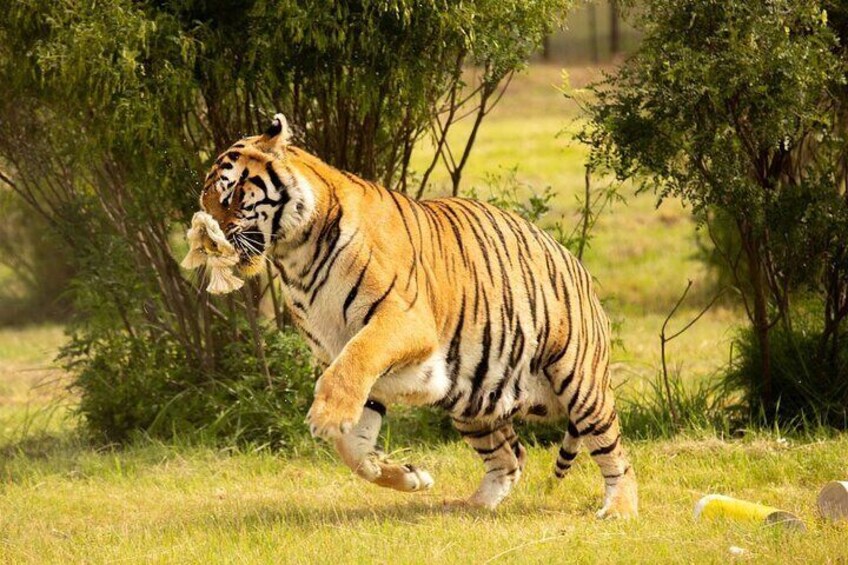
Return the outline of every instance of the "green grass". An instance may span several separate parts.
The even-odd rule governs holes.
[[[296,562],[347,563],[352,562],[435,563],[495,561],[521,563],[578,562],[721,562],[730,558],[729,547],[743,547],[748,558],[774,562],[827,562],[846,558],[845,528],[818,522],[813,511],[816,493],[824,482],[844,475],[848,437],[794,444],[761,437],[749,441],[728,443],[715,440],[676,440],[631,445],[632,457],[639,472],[642,513],[638,522],[599,522],[592,517],[602,496],[598,469],[583,455],[571,475],[559,483],[552,479],[553,449],[532,448],[526,473],[512,495],[496,512],[446,512],[442,501],[471,493],[483,472],[472,450],[460,444],[417,450],[408,458],[428,468],[436,478],[436,487],[424,494],[403,494],[374,487],[357,478],[316,444],[300,457],[280,458],[267,453],[232,453],[199,448],[146,445],[119,452],[96,452],[58,444],[32,457],[20,453],[5,457],[0,465],[0,560],[7,562]],[[691,518],[693,505],[704,493],[724,493],[780,507],[802,516],[810,531],[800,535],[734,522],[698,523]]]
[[[400,452],[400,456],[433,472],[437,485],[427,493],[408,496],[369,485],[352,475],[322,443],[307,442],[293,455],[141,442],[121,450],[94,448],[76,437],[63,375],[50,361],[65,339],[60,328],[47,326],[0,331],[0,562],[331,562],[614,562],[724,562],[734,559],[729,550],[734,545],[746,551],[739,559],[766,562],[846,562],[848,525],[822,524],[813,513],[816,494],[826,481],[848,478],[848,434],[784,439],[777,433],[752,433],[742,440],[722,441],[709,432],[667,440],[628,442],[640,481],[641,518],[632,522],[598,522],[592,517],[601,502],[602,484],[597,469],[584,452],[570,476],[558,483],[551,479],[555,449],[531,447],[528,468],[516,490],[496,512],[445,512],[442,501],[471,494],[482,476],[482,466],[473,451],[458,442]],[[613,374],[622,396],[642,390],[659,368],[659,330],[666,313],[690,278],[697,282],[692,302],[671,325],[679,329],[713,291],[705,272],[692,256],[695,230],[686,210],[672,201],[655,210],[653,196],[642,194],[602,217],[586,261],[621,328]],[[518,165],[520,178],[537,186],[551,185],[561,193],[556,210],[573,222],[574,196],[582,190],[585,150],[557,133],[575,126],[575,110],[557,91],[559,68],[538,66],[516,80],[511,91],[485,125],[467,173],[469,182],[480,186],[486,173]],[[712,311],[668,348],[670,365],[687,383],[708,377],[726,360],[733,329],[743,318],[737,309],[724,307]],[[697,523],[691,517],[693,505],[704,494],[718,492],[772,505],[800,514],[810,530],[802,535],[733,522]],[[597,73],[575,69],[571,79],[579,85]]]
[[[0,445],[25,438],[32,432],[56,431],[67,428],[68,403],[64,401],[68,396],[66,389],[67,377],[53,362],[59,348],[65,341],[63,330],[55,325],[0,329]]]

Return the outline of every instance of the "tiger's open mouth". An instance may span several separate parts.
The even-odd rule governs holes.
[[[239,259],[237,266],[241,271],[248,271],[256,268],[255,264],[260,262],[261,258],[264,254],[265,248],[264,236],[261,232],[255,230],[235,231],[226,236],[237,252]]]
[[[238,259],[238,263],[234,266],[242,276],[251,277],[259,274],[262,269],[265,262],[265,253],[266,249],[264,237],[262,233],[258,231],[239,231],[231,233],[227,237],[228,241],[232,244],[237,253]]]

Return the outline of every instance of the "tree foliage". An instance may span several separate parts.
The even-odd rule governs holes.
[[[752,407],[774,417],[782,393],[773,382],[769,333],[778,323],[791,337],[794,308],[811,297],[823,305],[815,358],[805,364],[812,371],[848,371],[837,359],[844,358],[848,304],[848,93],[846,78],[846,9],[842,3],[816,0],[698,0],[647,0],[637,16],[645,32],[643,45],[618,74],[593,87],[598,99],[590,108],[591,124],[582,134],[597,165],[610,168],[621,178],[637,178],[643,190],[655,190],[660,198],[679,197],[689,205],[712,237],[721,261],[732,274],[750,318],[760,358],[747,383],[753,395]],[[822,380],[809,373],[799,379]]]
[[[449,126],[470,113],[477,120],[463,147],[453,150],[467,158],[479,125],[511,73],[521,67],[545,34],[563,18],[567,0],[440,2],[421,1],[215,0],[12,0],[0,21],[0,181],[39,214],[61,241],[55,252],[68,255],[76,274],[71,288],[77,314],[66,359],[76,373],[83,398],[82,410],[96,432],[115,440],[153,425],[166,435],[186,425],[207,426],[214,402],[199,410],[195,391],[216,399],[233,398],[220,392],[251,389],[254,409],[274,404],[280,380],[299,395],[312,373],[301,364],[282,365],[266,349],[290,353],[266,340],[266,327],[257,322],[258,285],[237,296],[213,300],[180,270],[173,256],[183,243],[180,235],[196,205],[200,179],[216,154],[243,135],[263,131],[275,111],[283,111],[298,128],[296,141],[333,164],[401,189],[410,188],[409,156],[422,136],[434,136],[434,159],[445,158],[451,147],[443,141]],[[237,417],[215,433],[240,435],[244,429]],[[477,83],[467,84],[463,69],[470,64],[479,69]],[[453,168],[457,190],[463,158]],[[289,417],[298,422],[302,415],[297,409]]]

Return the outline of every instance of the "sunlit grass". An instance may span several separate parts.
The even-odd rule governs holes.
[[[31,433],[53,431],[66,426],[67,406],[61,400],[67,396],[67,376],[53,363],[58,349],[66,340],[62,327],[52,325],[0,329],[0,444],[26,437]]]
[[[511,496],[496,512],[444,512],[443,500],[468,495],[483,474],[477,456],[464,445],[452,444],[409,453],[409,460],[428,468],[436,478],[436,486],[428,493],[408,495],[374,487],[357,478],[316,445],[312,454],[282,459],[266,453],[226,453],[200,448],[147,445],[120,452],[100,452],[49,446],[43,459],[17,454],[3,459],[0,504],[0,556],[4,561],[45,562],[107,561],[348,563],[353,562],[431,563],[504,561],[517,563],[586,562],[720,562],[731,558],[729,547],[742,547],[746,557],[773,562],[827,562],[845,558],[845,528],[819,523],[814,514],[815,495],[825,481],[845,475],[846,438],[797,443],[766,436],[732,444],[713,439],[683,440],[630,444],[641,483],[641,518],[633,522],[598,522],[592,517],[602,497],[599,470],[583,455],[571,475],[559,483],[551,478],[554,459],[553,449],[531,448],[527,471]],[[810,530],[802,535],[731,522],[697,523],[692,518],[692,507],[704,493],[720,492],[773,505],[800,514]]]

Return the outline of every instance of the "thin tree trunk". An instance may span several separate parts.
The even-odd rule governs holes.
[[[770,420],[774,415],[774,402],[772,386],[771,359],[769,336],[771,325],[768,318],[768,293],[759,247],[748,226],[743,223],[740,226],[740,232],[748,261],[753,297],[753,325],[759,348],[761,364],[761,380],[759,388],[760,398],[766,417]]]
[[[613,57],[620,52],[620,13],[618,4],[618,0],[610,0],[609,4],[610,8],[610,52]]]
[[[590,3],[587,8],[588,11],[591,49],[592,57],[592,62],[596,64],[599,63],[598,35],[597,24],[597,11],[595,3]]]

